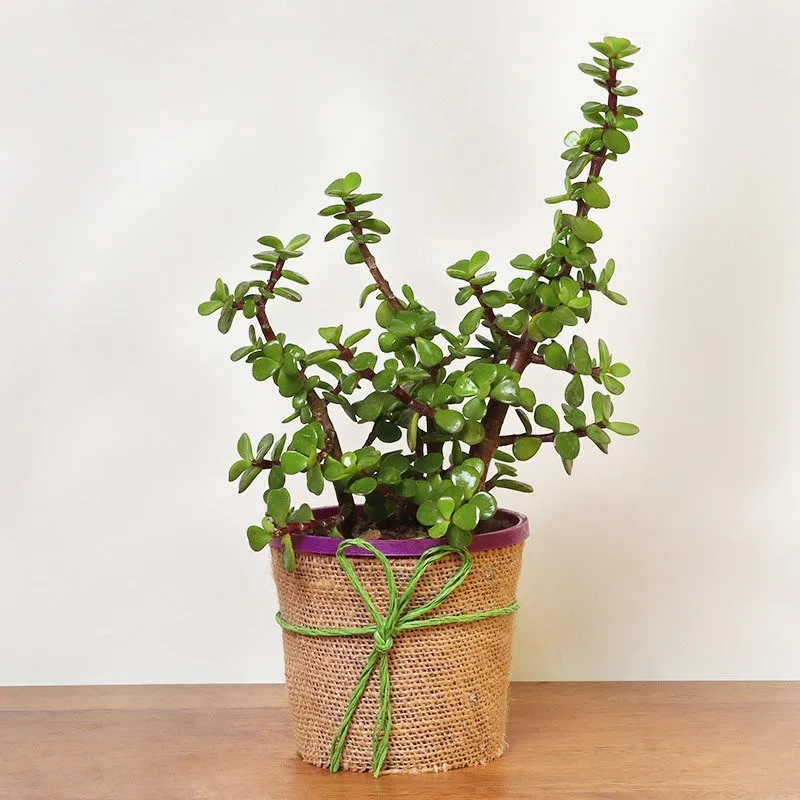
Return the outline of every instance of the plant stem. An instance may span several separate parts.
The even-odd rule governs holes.
[[[502,441],[501,431],[509,406],[494,400],[490,400],[484,420],[485,439],[470,449],[470,456],[480,458],[484,463],[484,471],[480,488],[484,488],[486,483],[488,468],[495,451]],[[535,344],[530,339],[527,331],[514,343],[507,363],[512,369],[521,374],[529,363],[539,363],[540,356],[534,352]],[[609,112],[616,113],[618,97],[610,90],[616,85],[616,70],[609,58],[609,77],[606,82]],[[606,159],[607,148],[603,147],[590,161],[589,177],[598,178]],[[589,208],[582,199],[578,201],[576,215],[586,217],[589,212]],[[572,267],[564,260],[561,272],[564,276],[569,275]],[[604,121],[603,130],[607,130],[610,126]],[[552,441],[549,437],[541,441]],[[538,312],[534,310],[531,316]],[[545,438],[550,434],[543,434]]]
[[[397,386],[390,392],[393,396],[418,413],[427,417],[433,417],[436,413],[434,408],[425,403],[414,398],[405,390],[401,387]],[[349,363],[353,359],[355,354],[349,349],[336,344],[340,351],[341,359]],[[370,368],[356,371],[362,378],[372,381],[377,374]]]
[[[394,294],[387,280],[383,275],[378,267],[375,259],[368,247],[365,243],[359,242],[357,245],[362,257],[370,272],[376,285],[393,311],[396,312],[403,310],[404,307],[402,303]],[[361,225],[358,221],[350,221],[351,231],[358,236],[363,236],[363,229]],[[345,208],[347,213],[352,213],[357,210],[351,203],[345,202]]]
[[[521,439],[528,438],[535,438],[544,443],[555,441],[556,432],[544,434],[529,433],[521,432],[522,433],[511,434],[500,436],[498,440],[498,445],[501,446],[512,444]],[[571,432],[575,433],[579,437],[583,437],[587,436],[586,428],[573,428]],[[593,423],[599,428],[607,428],[606,423],[602,422]]]
[[[530,355],[530,364],[538,364],[542,365],[546,363],[544,357],[534,352]],[[568,364],[564,371],[574,375],[577,374],[577,370],[573,364]],[[599,376],[601,372],[599,367],[593,367],[591,373],[592,376]]]

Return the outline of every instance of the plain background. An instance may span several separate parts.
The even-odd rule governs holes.
[[[629,155],[604,170],[613,205],[602,216],[601,258],[617,258],[616,289],[630,297],[627,309],[601,301],[586,337],[602,336],[633,370],[617,416],[640,424],[641,436],[616,441],[608,458],[588,447],[568,479],[553,453],[543,451],[526,469],[537,493],[501,497],[530,515],[533,531],[525,557],[514,676],[518,679],[800,678],[798,335],[798,249],[793,155],[798,124],[797,4],[782,0],[650,3],[632,2],[214,2],[145,0],[132,4],[86,1],[6,3],[0,36],[2,232],[0,556],[0,684],[281,681],[282,658],[267,556],[250,552],[243,532],[259,517],[260,491],[238,496],[225,479],[238,436],[275,430],[288,405],[227,356],[247,335],[240,324],[225,338],[195,311],[221,274],[232,284],[245,278],[257,236],[313,234],[302,266],[312,279],[303,307],[275,303],[273,322],[313,350],[318,326],[345,321],[351,331],[370,322],[356,301],[366,271],[343,264],[341,241],[323,246],[322,189],[332,179],[356,168],[367,191],[383,191],[379,210],[394,229],[376,251],[394,286],[409,282],[446,323],[455,319],[447,265],[484,247],[505,275],[510,257],[546,248],[553,210],[540,201],[562,187],[562,135],[581,124],[579,105],[601,93],[575,65],[592,57],[586,42],[610,34],[627,36],[643,48],[629,77],[646,112]],[[534,367],[528,372],[542,399],[556,400],[560,383]]]

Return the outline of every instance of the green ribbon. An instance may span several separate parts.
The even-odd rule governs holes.
[[[363,627],[343,628],[313,628],[297,626],[285,620],[279,612],[275,619],[284,630],[307,636],[328,637],[372,635],[376,643],[361,673],[331,746],[330,772],[339,772],[343,752],[353,717],[376,665],[379,671],[379,709],[373,732],[373,775],[379,776],[387,756],[392,723],[390,695],[389,652],[397,635],[403,631],[464,622],[471,622],[511,614],[519,608],[516,601],[506,607],[467,614],[445,615],[424,619],[420,618],[438,607],[465,581],[472,567],[473,559],[469,550],[448,545],[437,546],[428,550],[420,557],[402,594],[398,591],[395,578],[387,558],[368,541],[361,539],[348,539],[341,542],[337,549],[336,557],[343,571],[363,601],[375,623]],[[385,616],[381,614],[359,579],[346,553],[349,548],[359,548],[369,551],[377,560],[385,574],[389,598],[388,610]],[[438,594],[426,603],[412,610],[407,610],[416,587],[426,570],[433,564],[451,554],[458,556],[462,560],[459,569],[445,584]]]

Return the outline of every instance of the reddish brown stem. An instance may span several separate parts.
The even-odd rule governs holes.
[[[530,363],[542,365],[546,363],[544,357],[534,352],[530,357]],[[577,370],[573,364],[569,364],[564,371],[565,371],[571,374],[577,374]],[[593,376],[597,376],[601,375],[599,367],[593,367],[591,374]]]
[[[498,442],[498,446],[506,446],[512,444],[521,439],[528,438],[535,438],[544,443],[554,441],[556,436],[555,432],[544,434],[530,433],[520,432],[520,433],[504,435],[499,437]],[[576,428],[571,431],[579,437],[583,437],[587,436],[586,428]],[[603,428],[607,427],[606,423],[602,422],[594,423],[598,428]]]
[[[393,396],[418,413],[424,416],[431,417],[435,415],[435,409],[427,404],[414,398],[405,390],[398,386],[390,392]],[[354,358],[354,353],[348,348],[338,345],[342,360],[349,362]],[[358,370],[357,373],[363,378],[370,381],[374,380],[376,373],[371,369]]]
[[[341,512],[330,517],[322,519],[315,519],[299,523],[290,523],[276,530],[274,535],[277,537],[287,533],[291,534],[308,533],[314,531],[325,530],[329,530],[342,524],[344,520],[344,516]]]
[[[404,309],[403,304],[394,294],[387,280],[381,272],[374,257],[366,244],[358,241],[357,245],[362,257],[370,272],[376,285],[393,311],[397,312]],[[350,220],[350,226],[354,235],[360,236],[364,235],[363,229],[359,221]],[[356,208],[350,202],[345,202],[345,209],[348,214],[356,212]]]
[[[616,84],[617,80],[616,75],[616,71],[610,58],[609,60],[609,78],[606,84],[608,91],[608,100],[607,104],[611,113],[616,114],[617,109],[618,97],[611,90]],[[589,176],[593,178],[599,177],[602,168],[606,160],[607,148],[603,147],[592,159],[590,165]],[[577,203],[576,216],[587,216],[589,208],[581,198]],[[605,121],[602,127],[604,133],[611,126]]]

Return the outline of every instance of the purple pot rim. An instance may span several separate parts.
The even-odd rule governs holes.
[[[496,516],[508,517],[508,527],[495,531],[475,535],[468,549],[472,552],[486,551],[504,548],[524,541],[529,535],[528,517],[514,510],[499,508]],[[377,539],[370,542],[383,554],[390,557],[419,557],[426,551],[447,542],[439,539],[423,539],[387,540]],[[295,552],[335,556],[338,547],[342,540],[337,538],[307,534],[293,534],[292,539]],[[331,516],[339,509],[335,505],[314,509],[315,518],[322,519]],[[347,555],[373,557],[368,551],[358,548],[350,548]],[[280,539],[274,539],[269,543],[273,547],[280,548]]]

